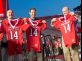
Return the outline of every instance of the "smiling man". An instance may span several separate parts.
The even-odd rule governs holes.
[[[8,10],[7,13],[8,20],[2,20],[1,28],[1,32],[6,33],[6,37],[4,38],[7,38],[8,48],[8,50],[4,52],[6,52],[6,54],[5,59],[6,57],[5,61],[12,61],[12,55],[14,55],[14,61],[22,61],[22,43],[23,39],[22,41],[23,37],[23,31],[27,31],[25,30],[30,26],[25,22],[23,21],[25,20],[19,19],[15,19],[13,18],[14,14],[12,10]]]
[[[36,16],[36,9],[34,8],[32,8],[29,10],[30,18],[25,18],[27,22],[30,26],[27,30],[26,34],[27,36],[27,50],[29,53],[29,60],[27,61],[34,61],[34,53],[37,53],[37,61],[43,61],[42,58],[41,47],[40,43],[41,45],[40,40],[41,42],[40,37],[41,29],[43,29],[43,31],[46,27],[46,21],[44,20],[38,19],[34,16]]]
[[[63,7],[62,11],[64,16],[65,17],[60,18],[62,17],[58,18],[54,18],[51,20],[51,24],[53,24],[56,28],[60,28],[62,35],[62,46],[64,54],[65,60],[66,61],[71,61],[70,58],[70,50],[71,52],[71,53],[73,61],[79,61],[78,50],[78,46],[77,48],[78,43],[77,36],[76,37],[76,32],[75,28],[74,23],[76,20],[76,18],[75,18],[73,13],[70,13],[70,11],[68,7]]]

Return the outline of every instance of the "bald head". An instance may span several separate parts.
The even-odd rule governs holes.
[[[8,20],[9,19],[13,19],[14,14],[12,10],[8,10],[7,13]]]
[[[63,15],[67,15],[70,11],[68,7],[63,7],[62,11],[63,13]]]

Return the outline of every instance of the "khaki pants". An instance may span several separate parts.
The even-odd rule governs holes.
[[[34,61],[34,55],[33,48],[31,48],[31,52],[29,52],[28,59],[28,61]],[[36,52],[37,57],[37,61],[42,61],[42,53]]]
[[[63,36],[62,39],[62,46],[64,55],[65,61],[71,61],[70,58],[70,50],[71,52],[71,53],[73,61],[79,61],[78,48],[79,47],[75,47],[73,50],[72,46],[70,47],[65,47],[64,41],[63,40]]]

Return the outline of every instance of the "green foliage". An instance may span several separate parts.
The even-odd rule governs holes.
[[[77,11],[81,11],[81,5],[76,7],[72,10]]]

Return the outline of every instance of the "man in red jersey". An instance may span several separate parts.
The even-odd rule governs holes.
[[[29,57],[28,61],[34,61],[34,52],[37,53],[37,61],[43,61],[42,58],[41,48],[40,43],[40,37],[41,29],[43,29],[43,31],[46,27],[46,21],[44,20],[40,20],[35,17],[36,15],[36,9],[35,8],[31,8],[29,12],[30,16],[30,18],[26,18],[27,21],[30,26],[27,30],[26,34],[27,36],[27,51],[29,51],[29,56],[27,57]]]
[[[22,61],[22,46],[23,32],[21,31],[26,31],[26,29],[30,26],[26,23],[24,23],[24,21],[20,19],[13,19],[13,17],[14,15],[12,10],[8,10],[7,13],[8,20],[3,20],[2,22],[1,29],[1,30],[4,34],[6,31],[6,36],[8,44],[8,52],[6,53],[9,53],[9,57],[11,57],[7,60],[12,61],[12,55],[16,55],[14,57],[14,61]]]
[[[64,54],[65,60],[66,61],[71,61],[70,58],[70,50],[72,55],[73,61],[79,61],[78,50],[78,46],[77,48],[78,42],[75,30],[74,23],[74,21],[77,19],[75,17],[70,15],[69,11],[70,11],[68,7],[64,7],[62,10],[64,15],[64,17],[60,18],[56,18],[52,19],[51,24],[53,24],[56,28],[60,28],[62,35],[62,46]],[[55,23],[55,21],[56,21],[56,22]]]

